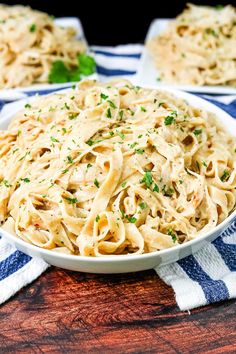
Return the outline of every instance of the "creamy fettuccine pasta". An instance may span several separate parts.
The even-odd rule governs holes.
[[[147,45],[151,52],[157,68],[160,74],[159,79],[172,83],[196,85],[225,85],[236,86],[236,12],[235,8],[229,5],[224,7],[220,6],[212,7],[188,4],[187,9],[168,25],[167,29],[163,31],[160,35],[150,41]]]
[[[77,255],[94,256],[125,254],[139,254],[161,250],[187,242],[210,230],[223,221],[235,209],[236,167],[235,139],[227,133],[213,114],[190,106],[184,101],[164,92],[136,87],[125,81],[117,81],[106,84],[100,84],[93,81],[84,81],[76,88],[61,94],[56,94],[36,99],[17,114],[6,131],[0,132],[0,220],[5,230],[30,243],[43,248]]]
[[[48,82],[48,76],[52,65],[54,61],[59,60],[63,61],[70,69],[77,65],[77,57],[79,53],[84,52],[85,48],[84,44],[74,38],[76,34],[74,28],[64,28],[56,26],[52,18],[45,13],[34,10],[28,7],[20,6],[12,6],[0,5],[0,88],[14,88],[20,86],[26,86],[35,83],[44,83]]]

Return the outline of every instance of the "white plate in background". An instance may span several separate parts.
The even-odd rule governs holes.
[[[8,242],[12,244],[21,251],[31,256],[36,256],[42,258],[48,263],[59,267],[76,271],[96,273],[125,273],[150,269],[177,261],[189,255],[194,253],[211,242],[218,237],[220,233],[226,229],[236,216],[236,210],[220,224],[210,231],[201,235],[194,239],[183,244],[171,248],[140,255],[121,255],[98,257],[92,257],[69,255],[59,253],[54,251],[43,249],[28,243],[7,232],[0,228],[0,236],[4,237]],[[164,89],[167,91],[185,100],[191,105],[215,113],[227,130],[236,137],[236,120],[234,119],[221,109],[217,107],[213,104],[195,95],[173,89]],[[35,97],[31,97],[23,100],[6,105],[0,116],[0,129],[5,130],[16,112],[23,108],[26,102],[31,102]]]
[[[150,85],[162,88],[175,88],[181,90],[192,92],[200,93],[217,94],[236,94],[236,88],[228,86],[201,86],[187,85],[173,84],[165,83],[164,81],[160,82],[157,81],[159,74],[151,55],[148,49],[144,47],[140,61],[137,73],[137,80],[138,84]],[[172,19],[155,19],[151,24],[148,31],[145,42],[146,43],[158,35],[166,29],[171,20]]]
[[[25,87],[21,87],[12,89],[4,89],[0,90],[0,100],[7,101],[12,101],[22,99],[26,97],[30,94],[33,94],[37,92],[41,94],[47,93],[47,91],[51,91],[65,88],[73,86],[73,81],[68,83],[56,84],[36,84]],[[79,40],[83,41],[87,46],[87,42],[81,22],[78,18],[74,17],[65,17],[61,18],[56,18],[55,21],[56,25],[63,27],[71,27],[75,28],[77,34],[76,37]],[[88,77],[90,79],[99,79],[96,73]]]

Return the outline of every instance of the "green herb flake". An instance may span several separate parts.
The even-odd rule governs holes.
[[[145,107],[141,106],[140,108],[142,112],[146,112],[147,111]]]
[[[31,108],[31,106],[28,102],[27,105],[26,103],[24,107],[27,108]]]
[[[106,101],[109,103],[110,107],[114,109],[117,108],[113,101],[109,100]]]
[[[147,187],[147,188],[151,188],[150,187],[153,181],[153,179],[152,175],[150,171],[148,171],[144,173],[144,176],[141,182],[142,182],[143,184],[144,182]]]
[[[34,33],[36,30],[37,29],[36,24],[32,23],[34,24],[31,24],[30,28],[29,26],[29,31],[32,33]]]
[[[139,206],[143,211],[146,207],[147,209],[147,204],[145,202],[141,202],[139,205]]]
[[[109,107],[106,112],[106,117],[108,118],[112,118],[111,110]]]
[[[121,187],[124,188],[125,188],[125,187],[127,183],[126,181],[125,181],[121,183]]]
[[[167,234],[171,236],[174,243],[177,241],[177,236],[174,231],[170,228],[170,230],[169,228]]]
[[[69,204],[74,204],[78,203],[78,199],[75,197],[76,198],[66,197],[64,195],[63,200],[64,198],[67,202],[68,201]]]
[[[59,142],[55,137],[51,136],[50,139],[52,142]]]
[[[10,188],[12,185],[8,182],[10,181],[4,180],[2,182],[5,187]]]
[[[68,162],[72,164],[73,162],[73,160],[71,156],[69,154],[66,158]]]
[[[153,192],[155,192],[159,193],[160,189],[159,191],[159,188],[157,184],[155,184],[153,190]]]
[[[120,109],[119,114],[120,119],[122,119],[124,114],[124,112],[125,111],[121,110]]]
[[[135,149],[135,153],[142,155],[145,151],[144,149]]]
[[[30,179],[26,177],[27,178],[21,178],[21,182],[22,181],[25,183],[30,183]]]
[[[224,170],[224,171],[221,177],[220,178],[222,182],[224,182],[228,180],[230,176],[230,172],[228,170]]]
[[[95,219],[96,222],[99,222],[100,218],[100,216],[98,214]]]
[[[117,132],[118,135],[123,141],[125,137],[124,133],[120,132]]]
[[[131,223],[135,223],[137,220],[134,216],[130,216],[126,215],[126,219]]]
[[[194,132],[193,132],[195,136],[199,136],[198,135],[202,134],[202,129],[195,129]]]
[[[94,185],[98,188],[99,188],[99,183],[97,179],[95,177],[94,181]]]
[[[167,127],[167,125],[171,125],[173,123],[174,119],[174,117],[170,115],[166,117],[164,121],[164,123]]]
[[[105,93],[101,93],[100,95],[101,99],[105,100],[110,96],[103,94]]]
[[[92,140],[90,138],[86,143],[87,145],[91,146],[96,143]]]

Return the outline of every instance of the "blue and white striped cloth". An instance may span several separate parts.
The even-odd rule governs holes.
[[[200,306],[236,297],[236,220],[230,227],[213,242],[197,253],[175,263],[157,268],[156,272],[168,285],[172,286],[176,296],[176,300],[178,305],[181,310],[188,310]],[[48,266],[45,262],[40,259],[29,257],[8,244],[4,239],[0,239],[0,303],[4,302],[24,286],[30,283],[40,275]],[[114,47],[103,47],[93,46],[97,64],[97,69],[101,80],[105,80],[110,77],[119,75],[134,79],[142,49],[142,45],[125,45]],[[201,96],[212,102],[236,118],[236,96]],[[3,107],[4,102],[0,103]]]

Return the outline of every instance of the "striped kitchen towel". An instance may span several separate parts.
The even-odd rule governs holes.
[[[166,283],[172,287],[175,293],[178,306],[182,310],[186,310],[212,303],[236,297],[236,221],[231,224],[229,228],[224,232],[212,243],[208,245],[197,253],[175,263],[155,269],[157,273]],[[45,262],[37,258],[32,258],[17,250],[3,239],[0,239],[0,303],[4,302],[24,286],[30,283],[40,275],[48,266]],[[97,64],[97,70],[101,80],[106,80],[115,76],[120,76],[133,79],[138,67],[142,49],[142,45],[124,45],[115,47],[101,47],[96,46],[92,47],[95,53],[95,57]],[[236,96],[214,96],[200,95],[215,104],[236,118]],[[4,112],[9,108],[9,104],[4,106],[4,102],[0,102]],[[31,95],[35,92],[28,92],[24,95]]]

